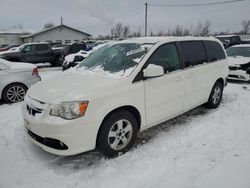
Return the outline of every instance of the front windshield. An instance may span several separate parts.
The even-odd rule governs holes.
[[[145,55],[152,46],[154,44],[149,44],[129,43],[117,43],[113,44],[107,45],[97,50],[87,58],[81,63],[80,63],[79,67],[90,70],[94,71],[97,70],[100,72],[100,70],[106,72],[113,73],[124,72],[124,73],[128,70],[133,70]]]
[[[239,56],[246,57],[250,57],[250,47],[231,47],[226,50],[228,56]]]
[[[16,51],[20,51],[27,45],[25,44],[22,45],[18,47],[17,47]]]

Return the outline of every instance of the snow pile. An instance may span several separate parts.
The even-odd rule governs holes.
[[[60,157],[49,154],[30,142],[23,125],[22,117],[20,112],[22,103],[9,105],[5,104],[0,105],[0,124],[1,128],[0,137],[0,187],[7,188],[17,187],[20,188],[38,188],[42,187],[51,188],[59,187],[64,188],[74,187],[75,188],[86,188],[97,187],[104,188],[108,187],[127,188],[163,188],[167,187],[176,188],[245,188],[250,187],[250,111],[250,91],[242,89],[242,85],[234,84],[229,84],[225,90],[225,94],[221,105],[218,109],[208,110],[202,106],[186,114],[169,122],[150,129],[140,134],[133,149],[126,154],[115,159],[108,160],[97,152],[92,152],[70,157]],[[50,76],[53,72],[45,73],[41,73],[42,78]]]

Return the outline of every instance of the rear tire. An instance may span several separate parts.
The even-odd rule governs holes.
[[[18,83],[13,83],[15,84],[11,84],[6,87],[3,92],[3,98],[6,102],[10,103],[14,103],[19,102],[23,100],[24,100],[25,95],[27,90],[27,87],[23,85]]]
[[[53,60],[55,61],[51,62],[51,66],[53,67],[57,67],[61,66],[60,57],[58,56]]]
[[[97,149],[106,156],[112,158],[110,157],[115,157],[126,152],[130,149],[134,142],[138,131],[138,123],[136,119],[133,114],[132,114],[128,111],[124,110],[120,110],[113,113],[104,120],[99,131],[97,141]]]
[[[207,107],[211,109],[216,108],[220,105],[222,99],[223,93],[223,84],[221,82],[217,81],[214,85],[210,94],[209,99],[206,105]]]

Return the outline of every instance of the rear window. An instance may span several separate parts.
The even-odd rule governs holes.
[[[36,45],[36,50],[39,51],[45,51],[49,50],[49,46],[46,44],[40,44]]]
[[[76,53],[80,51],[81,50],[85,50],[86,49],[86,45],[84,44],[79,44],[75,43],[74,45],[73,43],[70,49],[70,53]]]
[[[180,48],[183,59],[184,65],[185,63],[185,67],[193,66],[201,64],[207,61],[207,59],[205,49],[202,41],[186,41],[184,42],[180,42]]]
[[[218,42],[212,41],[204,41],[205,46],[207,53],[208,58],[208,62],[213,62],[218,60],[225,59],[226,57],[224,51],[222,47]]]

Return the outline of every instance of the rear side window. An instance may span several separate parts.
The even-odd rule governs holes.
[[[36,46],[36,50],[39,51],[45,51],[49,50],[49,46],[46,44],[39,44]]]
[[[180,48],[182,55],[183,61],[185,65],[185,67],[193,66],[201,64],[207,61],[207,59],[205,49],[202,41],[183,41],[185,42],[180,42]]]
[[[205,46],[207,53],[208,58],[208,62],[213,62],[218,60],[225,59],[226,57],[224,51],[222,47],[218,42],[212,41],[204,41]]]
[[[80,51],[81,50],[85,50],[86,48],[85,44],[79,44],[75,43],[74,45],[73,43],[70,49],[70,53],[76,53]]]

